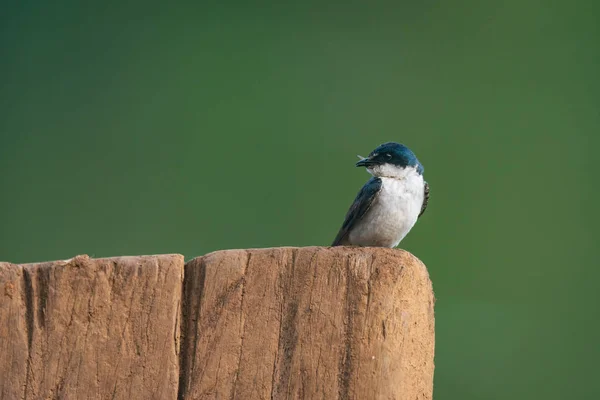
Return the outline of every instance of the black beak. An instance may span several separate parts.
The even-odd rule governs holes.
[[[362,159],[355,164],[357,168],[358,167],[368,167],[374,164],[374,163],[371,159],[367,157]]]

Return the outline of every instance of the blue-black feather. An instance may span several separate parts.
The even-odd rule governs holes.
[[[347,213],[344,221],[332,245],[333,246],[337,246],[345,244],[345,240],[349,232],[355,225],[366,213],[372,204],[377,195],[381,189],[382,185],[382,181],[380,178],[372,177],[361,189],[357,195],[353,203]]]
[[[408,167],[415,167],[418,173],[422,175],[424,171],[424,169],[414,153],[407,147],[402,144],[394,142],[387,142],[379,146],[369,154],[369,159],[373,162],[382,164],[387,163],[395,165],[403,168]]]

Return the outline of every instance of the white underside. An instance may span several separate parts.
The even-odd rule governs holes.
[[[382,182],[382,188],[368,211],[349,233],[348,238],[351,245],[360,246],[396,247],[409,232],[417,221],[424,199],[424,182],[423,177],[410,167],[398,176],[390,177],[381,176]],[[379,171],[370,171],[377,177]]]

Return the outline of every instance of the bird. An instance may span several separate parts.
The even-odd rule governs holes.
[[[394,248],[403,240],[427,208],[429,197],[429,184],[423,179],[424,168],[412,151],[404,145],[394,142],[388,142],[380,145],[371,152],[368,157],[357,156],[361,159],[356,163],[356,167],[365,167],[368,173],[372,176],[361,189],[347,212],[343,223],[331,246],[341,246],[383,247]]]

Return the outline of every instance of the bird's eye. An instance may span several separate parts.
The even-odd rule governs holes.
[[[386,153],[385,156],[387,159],[391,159],[392,157],[393,156],[389,153]]]

